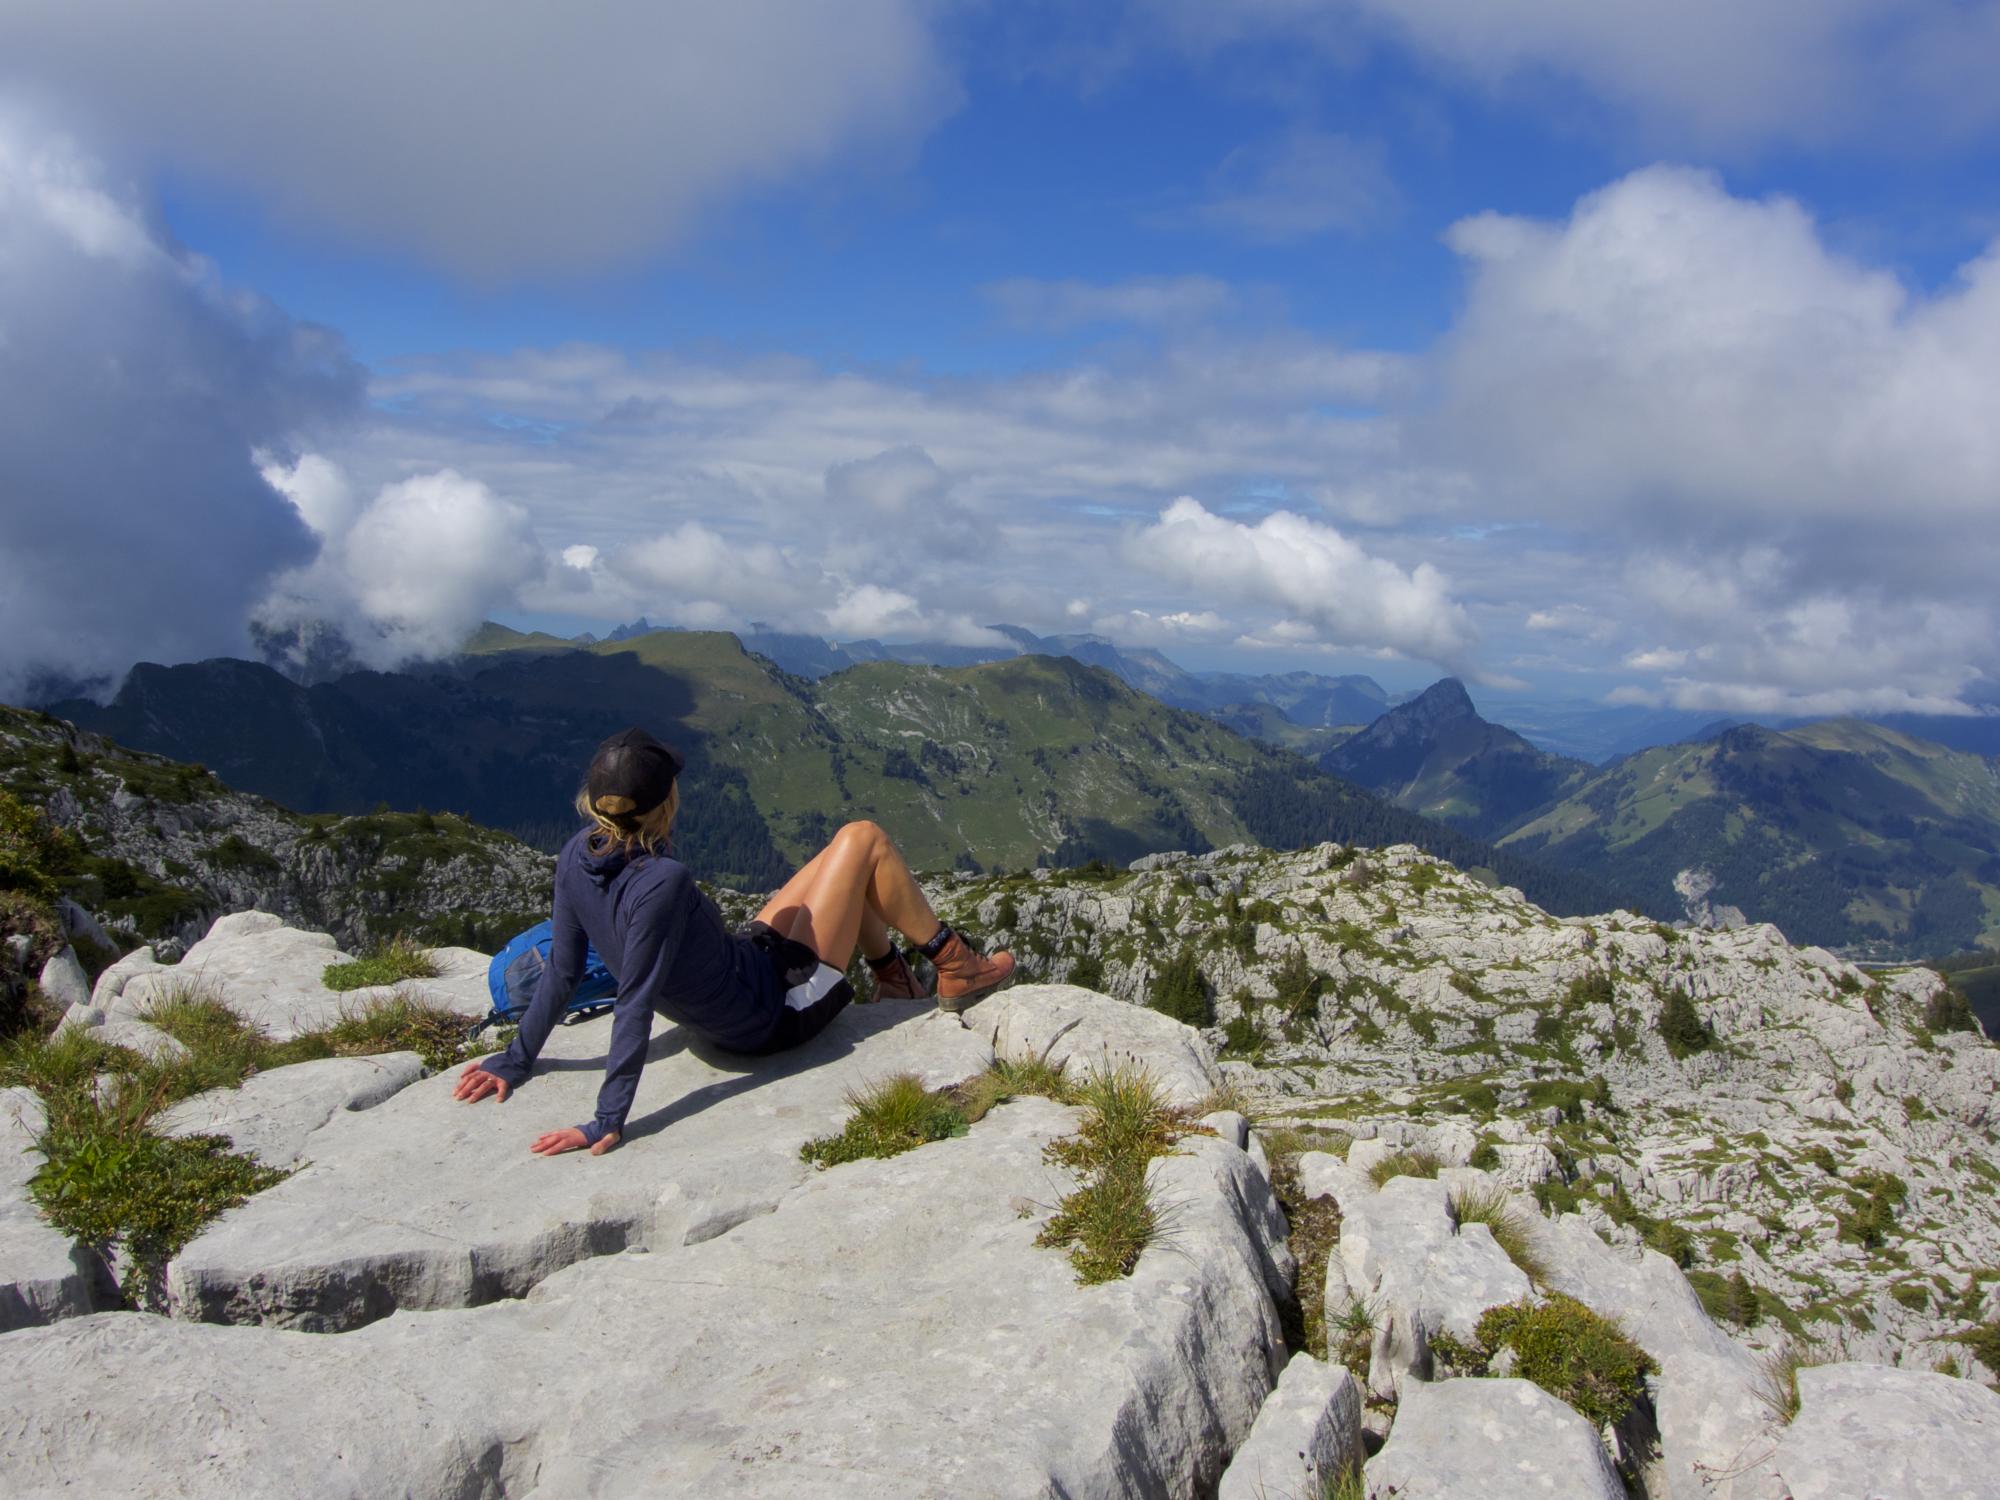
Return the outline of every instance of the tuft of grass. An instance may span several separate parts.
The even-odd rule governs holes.
[[[1196,1117],[1220,1111],[1234,1111],[1254,1123],[1256,1116],[1253,1100],[1240,1084],[1229,1082],[1212,1089],[1191,1111]]]
[[[1993,1374],[2000,1375],[2000,1318],[1967,1329],[1954,1336],[1957,1342],[1961,1343]]]
[[[1167,1106],[1154,1079],[1144,1070],[1123,1069],[1096,1073],[1076,1086],[1074,1100],[1086,1109],[1077,1134],[1049,1143],[1044,1158],[1081,1174],[1083,1182],[1060,1201],[1057,1212],[1039,1233],[1036,1244],[1052,1248],[1067,1247],[1081,1285],[1096,1284],[1129,1275],[1144,1248],[1157,1236],[1160,1225],[1150,1188],[1149,1163],[1168,1152],[1190,1127],[1187,1112]]]
[[[417,1052],[428,1069],[442,1071],[483,1050],[468,1038],[472,1018],[401,990],[389,996],[376,997],[345,1013],[329,1028],[285,1046],[308,1047],[322,1040],[330,1052],[318,1055],[354,1056],[405,1050]]]
[[[1407,1149],[1396,1152],[1369,1167],[1369,1179],[1379,1188],[1397,1176],[1436,1178],[1443,1164],[1435,1154],[1423,1149]]]
[[[1615,1323],[1566,1295],[1552,1292],[1539,1306],[1522,1303],[1491,1308],[1482,1315],[1475,1331],[1479,1346],[1496,1354],[1504,1348],[1515,1351],[1514,1374],[1533,1382],[1579,1411],[1595,1427],[1618,1422],[1644,1394],[1644,1376],[1657,1368],[1651,1358]]]
[[[1795,1338],[1787,1338],[1782,1344],[1765,1356],[1755,1389],[1756,1396],[1780,1423],[1788,1424],[1798,1416],[1800,1405],[1797,1377],[1799,1370],[1810,1367],[1820,1362],[1809,1345]]]
[[[1030,1096],[1045,1097],[1064,1104],[1074,1102],[1074,1085],[1066,1076],[1062,1064],[1049,1064],[1045,1057],[1021,1060],[998,1059],[983,1073],[952,1091],[953,1098],[969,1124],[981,1120],[996,1105],[1017,1097]]]
[[[1529,1216],[1515,1206],[1511,1196],[1503,1187],[1465,1187],[1451,1197],[1451,1210],[1460,1227],[1473,1223],[1485,1224],[1500,1247],[1536,1288],[1547,1284],[1549,1267],[1530,1242]]]
[[[930,1142],[966,1133],[967,1116],[947,1091],[929,1091],[916,1075],[903,1072],[850,1092],[846,1099],[853,1112],[840,1133],[807,1141],[800,1147],[800,1158],[823,1167],[869,1158],[888,1158]]]
[[[329,965],[323,971],[322,982],[328,989],[339,992],[398,983],[406,979],[438,977],[443,971],[431,951],[404,934],[398,933],[386,942],[375,946],[361,957],[347,962]]]

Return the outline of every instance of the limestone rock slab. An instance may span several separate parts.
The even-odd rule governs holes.
[[[1479,1379],[1406,1385],[1389,1441],[1364,1470],[1368,1500],[1427,1500],[1431,1497],[1474,1497],[1480,1500],[1625,1500],[1626,1493],[1595,1429],[1578,1412],[1524,1379]]]
[[[236,1150],[252,1154],[269,1166],[288,1166],[310,1153],[310,1138],[340,1112],[373,1108],[424,1076],[424,1062],[412,1051],[366,1057],[321,1059],[250,1076],[237,1088],[211,1090],[183,1101],[155,1118],[153,1127],[166,1136],[217,1134],[227,1137]]]
[[[1153,1074],[1169,1102],[1190,1107],[1202,1101],[1223,1079],[1212,1050],[1196,1030],[1146,1007],[1119,1002],[1096,992],[1071,985],[1015,985],[985,999],[963,1015],[967,1027],[990,1039],[997,1053],[1010,1057],[1047,1055],[1051,1063],[1066,1063],[1073,1076],[1125,1066],[1143,1066]]]
[[[1319,1497],[1340,1477],[1363,1463],[1361,1421],[1363,1398],[1361,1387],[1344,1366],[1325,1363],[1304,1352],[1294,1355],[1258,1414],[1247,1440],[1231,1460],[1217,1493],[1217,1500],[1273,1500],[1282,1496]]]
[[[9,1337],[16,1400],[0,1430],[0,1465],[17,1500],[62,1494],[239,1497],[638,1496],[837,1500],[1167,1497],[1208,1492],[1250,1429],[1283,1354],[1277,1313],[1253,1267],[1259,1252],[1231,1205],[1199,1184],[1255,1176],[1245,1155],[1214,1139],[1188,1141],[1174,1244],[1147,1250],[1128,1280],[1080,1288],[1064,1255],[1034,1245],[1039,1224],[1010,1205],[1048,1192],[1045,1142],[1073,1127],[1077,1112],[1027,1098],[999,1106],[964,1137],[815,1175],[770,1213],[696,1246],[599,1258],[551,1275],[526,1299],[466,1310],[394,1316],[339,1337],[193,1324],[135,1314],[86,1318]]]
[[[44,1222],[25,1188],[41,1163],[34,1149],[45,1122],[40,1098],[26,1088],[0,1089],[0,1332],[39,1325],[90,1312],[115,1296],[96,1257]]]
[[[148,1006],[174,988],[193,986],[218,1000],[280,1041],[330,1024],[352,1003],[349,996],[326,989],[321,977],[327,965],[347,961],[330,934],[291,928],[271,913],[252,911],[223,915],[174,967],[136,971],[121,985],[106,1010],[114,1018],[143,1018]]]
[[[90,1004],[91,986],[86,973],[73,947],[66,946],[45,963],[40,973],[38,983],[44,995],[55,1005],[66,1011],[73,1006]]]
[[[1921,1495],[1926,1500],[1975,1500],[1992,1495],[2000,1479],[2000,1396],[1971,1381],[1911,1369],[1849,1363],[1801,1370],[1798,1374],[1800,1413],[1785,1430],[1774,1462],[1795,1500],[1864,1500]]]
[[[667,1246],[706,1239],[771,1208],[813,1172],[797,1155],[803,1141],[841,1128],[850,1091],[896,1072],[915,1072],[933,1087],[959,1082],[985,1068],[993,1056],[981,1037],[919,1001],[851,1006],[811,1044],[759,1059],[692,1044],[688,1032],[660,1019],[621,1147],[609,1156],[535,1157],[526,1148],[536,1136],[592,1117],[610,1032],[609,1016],[554,1030],[534,1077],[504,1103],[454,1101],[456,1070],[413,1084],[371,1110],[334,1112],[310,1137],[309,1162],[299,1172],[217,1221],[168,1266],[167,1291],[175,1315],[210,1321],[252,1321],[320,1332],[351,1328],[398,1309],[437,1309],[520,1295],[566,1263],[633,1245]]]

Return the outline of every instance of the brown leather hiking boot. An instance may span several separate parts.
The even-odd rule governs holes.
[[[900,949],[892,946],[891,951],[880,960],[865,960],[874,978],[874,996],[875,1000],[910,999],[918,1000],[931,998],[930,994]]]
[[[1010,952],[1000,951],[990,957],[980,955],[954,930],[946,927],[922,950],[930,960],[936,973],[938,1006],[941,1011],[954,1013],[962,1011],[1011,979],[1016,965]]]

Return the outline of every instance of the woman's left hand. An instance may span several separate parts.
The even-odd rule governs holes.
[[[588,1147],[592,1156],[604,1154],[619,1144],[620,1136],[615,1132],[608,1133],[594,1144],[589,1142],[581,1129],[571,1127],[545,1133],[533,1142],[530,1149],[535,1155],[552,1156]]]

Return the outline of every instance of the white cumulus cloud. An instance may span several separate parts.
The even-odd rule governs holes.
[[[1130,562],[1207,599],[1221,598],[1276,611],[1286,617],[1279,628],[1319,644],[1384,649],[1436,663],[1450,670],[1464,670],[1473,644],[1473,631],[1464,609],[1451,596],[1447,578],[1427,563],[1408,570],[1368,553],[1333,528],[1282,510],[1249,524],[1214,515],[1193,498],[1182,497],[1160,512],[1157,521],[1128,535],[1124,553]]]

